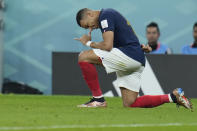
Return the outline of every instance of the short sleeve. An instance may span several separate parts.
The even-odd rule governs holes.
[[[102,33],[106,32],[107,31],[114,31],[115,27],[115,22],[113,17],[112,14],[106,13],[108,14],[103,15],[101,19],[100,20],[101,29]]]

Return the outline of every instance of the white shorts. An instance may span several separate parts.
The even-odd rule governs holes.
[[[116,72],[117,78],[113,83],[114,87],[116,88],[123,87],[136,92],[139,92],[141,84],[141,75],[143,71],[144,67],[141,63],[131,58],[126,55],[121,51],[117,48],[113,48],[110,52],[98,49],[93,49],[94,53],[102,60],[102,63],[105,68],[106,72],[109,73]]]

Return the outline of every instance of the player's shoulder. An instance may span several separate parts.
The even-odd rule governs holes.
[[[182,50],[184,50],[192,47],[190,46],[192,45],[183,45],[182,48]]]
[[[106,8],[101,10],[105,13],[109,13],[118,12],[114,9],[110,8]]]
[[[167,45],[163,43],[158,43],[161,45],[159,46],[165,47],[169,47]]]
[[[184,54],[189,54],[191,47],[191,45],[183,45],[181,49],[181,53]],[[189,51],[189,52],[188,53],[188,51]]]
[[[119,13],[117,11],[111,8],[104,8],[106,9],[102,9],[101,12],[101,17],[104,16],[104,17],[108,16],[112,16],[117,13]]]
[[[191,47],[191,45],[187,44],[188,45],[184,45],[181,47],[186,48]]]
[[[160,48],[163,48],[167,50],[168,48],[168,46],[167,45],[163,43],[158,43],[160,44]]]

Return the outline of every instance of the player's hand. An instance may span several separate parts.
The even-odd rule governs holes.
[[[79,41],[84,45],[86,45],[87,42],[91,40],[91,37],[87,35],[84,35],[80,38],[74,38],[74,39]]]
[[[92,30],[91,28],[88,34],[89,35],[84,35],[80,38],[75,38],[73,39],[80,41],[83,45],[87,45],[85,44],[89,41],[91,41],[91,34]]]
[[[148,45],[146,45],[142,44],[141,46],[142,50],[146,53],[148,53],[152,51],[152,48]]]

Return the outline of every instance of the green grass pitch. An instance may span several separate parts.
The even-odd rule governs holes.
[[[197,131],[197,111],[192,112],[183,108],[177,110],[175,104],[165,104],[159,107],[155,108],[123,108],[121,98],[117,97],[111,98],[106,98],[108,104],[108,108],[77,108],[76,105],[81,104],[87,101],[91,97],[85,96],[44,96],[22,95],[0,95],[0,131],[11,131],[15,130],[24,131],[62,131],[66,130],[71,131],[116,131],[120,130],[125,131],[184,131]],[[197,105],[197,99],[192,99],[194,106]]]

